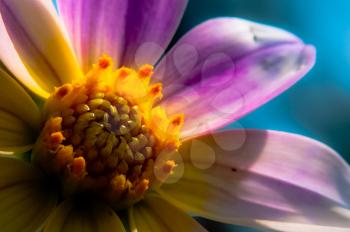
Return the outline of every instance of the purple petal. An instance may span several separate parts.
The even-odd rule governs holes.
[[[333,150],[318,142],[301,136],[286,133],[271,131],[256,131],[251,130],[243,132],[246,139],[241,148],[225,146],[242,138],[242,131],[229,131],[193,139],[185,142],[179,151],[184,158],[185,170],[183,177],[180,181],[174,184],[164,184],[159,192],[164,197],[183,209],[198,215],[223,222],[276,229],[286,231],[299,231],[295,228],[320,229],[328,227],[328,231],[333,231],[331,227],[350,228],[350,168]],[[214,160],[210,157],[212,153],[216,154]],[[210,168],[202,169],[206,166]]]
[[[185,124],[182,136],[185,137],[197,135],[213,130],[241,117],[273,98],[291,86],[304,75],[314,65],[315,51],[313,47],[304,45],[299,39],[285,31],[239,19],[229,18],[211,20],[202,24],[183,37],[174,47],[161,62],[157,68],[154,81],[162,81],[165,87],[164,91],[165,99],[162,104],[167,107],[169,114],[181,112],[185,113]]]
[[[59,11],[66,25],[81,63],[85,71],[103,54],[107,54],[113,57],[117,66],[136,66],[142,63],[147,63],[154,64],[159,58],[170,41],[179,23],[187,4],[187,0],[139,0],[141,1],[129,0],[122,1],[114,0],[58,0]]]

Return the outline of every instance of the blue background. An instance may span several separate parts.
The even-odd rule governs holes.
[[[286,92],[275,99],[239,121],[242,127],[280,130],[302,134],[316,139],[325,143],[337,150],[349,163],[350,159],[350,82],[349,78],[350,68],[350,1],[346,0],[191,0],[174,41],[193,27],[207,19],[222,16],[240,17],[280,27],[289,30],[303,39],[307,43],[315,45],[318,53],[316,66],[305,78]],[[201,220],[210,231],[257,231],[240,227],[225,225],[218,223]]]
[[[350,65],[350,1],[344,0],[217,0],[190,0],[184,19],[177,34],[177,38],[196,25],[210,18],[222,16],[240,17],[283,28],[301,37],[306,43],[313,44],[317,49],[317,63],[309,74],[289,90],[239,121],[242,126],[252,128],[273,129],[303,134],[321,141],[331,146],[343,155],[350,162]]]
[[[350,158],[350,70],[350,1],[346,0],[190,0],[184,19],[176,36],[177,38],[188,30],[206,19],[222,16],[240,17],[280,27],[290,31],[302,38],[306,43],[313,44],[317,49],[317,62],[315,67],[307,76],[286,92],[267,104],[240,120],[239,122],[243,127],[250,128],[272,129],[297,133],[314,138],[327,144],[336,150],[349,162]],[[211,231],[257,231],[242,228],[203,221]]]

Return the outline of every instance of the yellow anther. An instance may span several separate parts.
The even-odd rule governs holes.
[[[64,139],[64,135],[63,137],[62,132],[55,132],[51,134],[48,142],[48,148],[52,150],[52,149],[56,149],[59,144],[61,144]]]
[[[172,145],[176,147],[179,147],[181,143],[180,144],[179,137],[180,131],[184,123],[184,115],[182,114],[177,114],[179,115],[174,115],[170,120],[170,122],[167,129],[167,137],[168,145]]]
[[[135,196],[133,197],[138,198],[139,198],[143,196],[146,191],[147,191],[149,187],[149,183],[150,183],[148,179],[145,179],[143,180],[139,183],[136,185],[135,190]]]
[[[162,98],[162,84],[158,83],[159,84],[155,84],[150,87],[149,94],[153,99],[158,99]]]
[[[46,122],[44,127],[45,131],[51,135],[51,133],[59,131],[61,131],[62,117],[53,117],[51,118]]]
[[[112,65],[112,59],[109,57],[105,55],[103,56],[99,59],[99,60],[98,64],[101,69],[106,69]]]
[[[65,166],[73,161],[73,149],[72,145],[68,145],[70,146],[62,146],[57,153],[56,158],[56,168],[58,169],[62,169],[62,167],[66,167]]]
[[[72,85],[68,84],[66,84],[56,89],[55,93],[55,97],[56,96],[60,98],[63,98],[65,96],[70,92],[71,92],[73,88]]]
[[[114,192],[121,193],[126,189],[126,179],[125,175],[118,175],[114,177],[111,182],[112,188]]]
[[[74,192],[89,191],[99,193],[117,208],[124,208],[140,199],[156,180],[154,172],[155,162],[158,156],[164,149],[171,152],[178,148],[180,128],[183,124],[183,116],[179,114],[169,119],[164,109],[159,106],[155,107],[155,103],[162,97],[162,85],[158,83],[150,85],[150,78],[153,74],[153,65],[144,65],[138,70],[123,67],[115,71],[111,70],[114,64],[109,56],[103,56],[87,75],[84,80],[79,79],[74,82],[57,88],[53,94],[47,99],[45,116],[47,120],[35,147],[34,158],[45,171],[57,176],[61,181],[64,189],[69,189]],[[176,165],[174,161],[167,161],[159,170],[165,178],[171,174],[173,169]],[[169,144],[177,144],[170,147]]]
[[[184,123],[184,115],[182,114],[177,114],[179,115],[174,115],[170,120],[170,122],[171,126],[175,127],[179,127],[183,125]]]
[[[153,75],[153,66],[148,64],[144,65],[139,69],[139,74],[141,78],[145,78],[150,77]]]
[[[78,179],[79,179],[83,178],[85,174],[86,166],[85,159],[82,157],[76,157],[78,158],[74,158],[74,159],[71,166],[71,170],[72,176]]]
[[[123,79],[129,76],[132,72],[132,70],[128,68],[124,67],[120,68],[117,72],[117,76],[122,79]]]
[[[167,160],[162,168],[163,173],[167,175],[171,175],[173,171],[173,170],[176,166],[176,165],[175,161],[172,160],[168,160],[168,162]]]

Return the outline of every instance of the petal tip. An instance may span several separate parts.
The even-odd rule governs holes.
[[[250,30],[254,37],[253,37],[255,42],[260,43],[266,44],[277,43],[300,43],[302,42],[300,38],[299,38],[295,35],[283,29],[277,27],[259,23],[254,22],[246,21],[248,23]]]
[[[315,46],[311,45],[306,45],[303,50],[303,53],[306,59],[306,62],[311,69],[314,65],[315,65],[316,61],[317,54]]]

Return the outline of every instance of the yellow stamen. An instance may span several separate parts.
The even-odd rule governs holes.
[[[124,208],[140,200],[153,183],[159,182],[154,174],[155,162],[158,155],[165,150],[169,152],[175,151],[180,144],[179,139],[179,133],[184,121],[183,115],[176,115],[169,118],[163,108],[154,105],[162,98],[162,87],[160,83],[150,84],[150,79],[153,74],[153,68],[150,64],[142,66],[138,71],[125,67],[112,71],[113,62],[109,56],[102,56],[85,78],[56,88],[54,93],[48,99],[45,106],[45,116],[47,120],[41,134],[35,146],[33,160],[47,172],[57,175],[61,179],[65,194],[71,194],[89,191],[98,192],[116,208]],[[173,160],[167,160],[161,170],[162,181],[171,174],[176,164]]]
[[[69,146],[62,146],[57,152],[57,154],[55,158],[55,162],[57,166],[56,165],[55,169],[57,172],[61,167],[66,166],[71,163],[73,162],[73,146],[71,145],[67,145]]]
[[[66,84],[61,87],[57,89],[56,90],[55,95],[60,98],[62,98],[68,94],[72,89],[72,86],[68,84]]]
[[[85,159],[82,157],[76,157],[78,158],[74,158],[72,163],[71,168],[72,177],[79,179],[83,178],[83,177],[85,174],[85,170],[86,166]]]
[[[142,78],[143,77],[149,77],[153,75],[153,66],[151,65],[145,64],[147,65],[142,66],[139,70],[139,72]]]
[[[112,65],[112,63],[113,63],[111,58],[105,55],[103,56],[99,59],[99,60],[98,64],[99,68],[104,69],[106,69]]]
[[[163,169],[163,173],[166,175],[171,175],[173,171],[173,170],[176,166],[176,165],[175,161],[171,160],[167,160],[164,165],[162,171]]]
[[[62,136],[62,132],[55,132],[51,134],[49,139],[47,143],[48,148],[51,150],[55,149],[57,148],[59,144],[61,144],[64,139],[63,134]]]
[[[149,95],[153,100],[155,103],[155,100],[163,98],[162,97],[162,85],[160,83],[150,86],[149,93]]]

